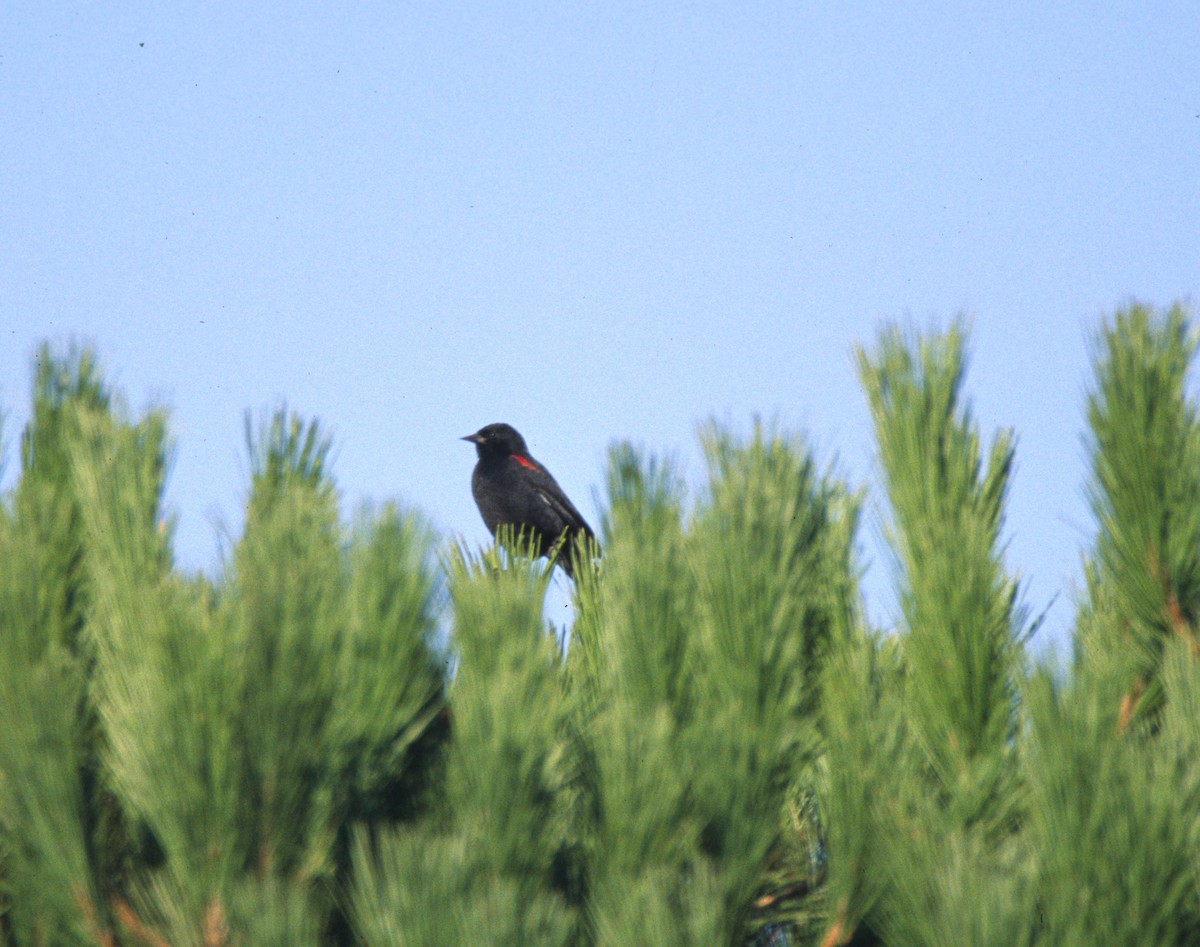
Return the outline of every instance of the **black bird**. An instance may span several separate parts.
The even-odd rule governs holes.
[[[546,468],[530,456],[523,437],[510,424],[493,423],[462,439],[475,444],[479,459],[472,476],[472,492],[485,524],[494,535],[501,526],[508,526],[528,540],[535,555],[548,555],[565,535],[564,547],[557,562],[572,579],[576,542],[585,539],[595,541],[593,531]]]

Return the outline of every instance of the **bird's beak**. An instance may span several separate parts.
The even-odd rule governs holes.
[[[478,433],[462,437],[461,439],[475,444],[479,444],[481,440]]]

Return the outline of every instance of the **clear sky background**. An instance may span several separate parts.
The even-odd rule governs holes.
[[[607,445],[622,437],[678,457],[697,487],[704,475],[693,431],[710,416],[746,431],[756,412],[800,431],[855,484],[875,480],[871,425],[851,353],[888,319],[940,326],[960,312],[973,318],[969,391],[984,432],[1011,425],[1020,437],[1008,519],[1008,563],[1026,578],[1026,601],[1037,612],[1054,600],[1040,643],[1065,642],[1081,555],[1094,533],[1084,498],[1083,401],[1090,377],[1090,339],[1102,315],[1135,298],[1159,305],[1196,296],[1200,275],[1200,6],[1187,2],[803,3],[55,3],[9,0],[0,7],[0,384],[8,485],[15,476],[34,350],[40,341],[91,341],[132,407],[168,406],[177,448],[167,501],[179,516],[178,557],[186,568],[217,568],[220,530],[237,535],[248,479],[242,420],[286,402],[335,434],[337,475],[348,505],[394,497],[423,510],[446,535],[487,538],[468,491],[474,451],[457,438],[495,420],[512,422],[593,522]],[[872,615],[885,625],[896,619],[876,489],[862,537]]]

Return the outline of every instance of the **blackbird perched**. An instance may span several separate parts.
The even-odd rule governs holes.
[[[509,526],[528,541],[534,554],[539,556],[551,553],[565,534],[565,541],[557,563],[573,579],[576,553],[583,538],[595,542],[594,532],[546,468],[531,456],[521,434],[506,423],[493,423],[462,439],[474,443],[479,457],[472,476],[472,492],[485,524],[494,535],[501,526]]]

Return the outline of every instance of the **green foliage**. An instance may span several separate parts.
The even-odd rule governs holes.
[[[558,651],[541,613],[550,573],[527,557],[461,554],[452,562],[450,592],[454,608],[454,633],[460,664],[450,693],[453,739],[447,753],[445,802],[437,820],[425,827],[385,833],[372,849],[361,837],[354,856],[360,883],[355,894],[354,914],[364,942],[430,945],[478,940],[505,945],[568,943],[576,918],[553,884],[552,867],[566,828],[558,814],[564,776],[562,734],[565,710]],[[522,543],[513,536],[505,541],[520,552]]]
[[[1194,625],[1200,612],[1200,415],[1195,402],[1186,397],[1187,378],[1198,340],[1181,305],[1160,314],[1137,304],[1105,321],[1097,340],[1097,379],[1087,405],[1092,475],[1087,491],[1100,528],[1089,569],[1089,610],[1082,647],[1124,653],[1128,663],[1126,722],[1134,713],[1153,712],[1159,702],[1156,674],[1164,641],[1175,635],[1198,646]],[[1153,700],[1141,701],[1147,689]]]
[[[984,461],[980,435],[960,395],[965,369],[963,329],[957,324],[943,335],[906,341],[897,328],[882,332],[876,357],[859,352],[861,372],[871,406],[894,519],[892,541],[901,570],[901,601],[904,612],[907,697],[913,705],[912,722],[944,790],[953,793],[972,792],[984,798],[998,773],[993,769],[1013,731],[1013,690],[1019,655],[1020,615],[1015,606],[1017,584],[1006,575],[1000,555],[1003,508],[1014,457],[1013,437],[1005,431],[997,435]]]
[[[1087,601],[1080,608],[1078,639],[1083,644],[1070,677],[1048,666],[1028,671],[1021,650],[1024,616],[1000,557],[1003,502],[1013,458],[1011,438],[1000,433],[986,456],[968,410],[960,406],[964,339],[958,325],[943,335],[904,338],[895,328],[883,332],[876,354],[859,353],[891,505],[905,627],[891,643],[861,643],[830,663],[824,698],[828,787],[820,813],[827,822],[829,919],[823,944],[847,943],[868,931],[890,944],[1192,943],[1197,933],[1195,729],[1193,677],[1197,660],[1190,619],[1173,622],[1170,593],[1152,571],[1146,538],[1181,530],[1173,548],[1196,554],[1186,472],[1167,490],[1162,465],[1180,464],[1194,411],[1182,386],[1192,354],[1181,309],[1159,318],[1136,306],[1106,329],[1107,355],[1098,359],[1098,392],[1090,402],[1097,479],[1090,489],[1101,523]],[[1170,681],[1157,679],[1158,656],[1170,644]],[[1154,692],[1161,716],[1150,716],[1141,695]]]
[[[124,840],[113,837],[98,784],[98,738],[94,711],[87,701],[92,662],[80,634],[85,624],[87,590],[82,566],[81,505],[71,489],[67,453],[79,436],[75,412],[80,406],[105,411],[112,402],[88,353],[76,353],[59,362],[43,346],[36,360],[33,419],[22,439],[22,478],[0,517],[0,726],[0,842],[6,855],[4,886],[10,908],[5,918],[12,937],[20,943],[89,943],[102,936],[107,924],[102,894],[104,869],[115,870],[119,859],[111,851]]]
[[[278,414],[258,441],[247,528],[227,574],[216,584],[172,569],[169,525],[160,507],[167,454],[165,419],[155,411],[132,423],[96,379],[92,356],[76,353],[57,361],[41,353],[33,421],[24,441],[25,473],[3,521],[3,635],[5,687],[0,712],[13,739],[1,772],[11,927],[18,942],[108,942],[125,935],[134,941],[312,943],[330,915],[341,846],[351,818],[403,778],[409,750],[435,716],[445,682],[441,663],[431,648],[437,598],[431,535],[418,518],[389,506],[345,532],[322,461],[328,445],[318,428]]]
[[[1104,699],[1106,688],[1089,686],[1090,670],[1064,687],[1043,671],[1031,681],[1025,697],[1031,726],[1024,771],[1028,788],[1030,843],[1036,853],[1037,889],[1045,942],[1067,945],[1109,943],[1177,944],[1189,942],[1187,905],[1195,899],[1196,797],[1182,792],[1176,778],[1177,755],[1148,734],[1123,734],[1118,730],[1116,706]]]
[[[604,557],[578,558],[569,637],[545,620],[545,595],[556,568],[510,535],[493,548],[435,553],[437,539],[421,517],[391,502],[343,516],[322,427],[282,410],[246,427],[252,468],[244,531],[215,578],[177,569],[163,491],[170,450],[164,413],[131,414],[104,384],[91,352],[38,353],[31,424],[21,438],[21,476],[0,509],[0,944],[665,945],[764,943],[786,928],[792,944],[1014,945],[1191,944],[1200,940],[1200,424],[1187,384],[1197,341],[1185,310],[1133,306],[1103,324],[1088,409],[1092,505],[1099,523],[1069,667],[1032,663],[1022,648],[1030,627],[1004,560],[1004,505],[1016,453],[1011,433],[983,437],[964,398],[966,331],[915,334],[888,327],[858,361],[875,424],[903,622],[887,636],[864,622],[855,554],[862,494],[819,463],[801,438],[760,422],[744,438],[711,423],[700,430],[709,479],[691,495],[673,463],[624,443],[610,449],[602,526]]]
[[[825,745],[814,775],[828,861],[824,890],[831,915],[827,929],[833,933],[828,943],[843,943],[878,904],[889,880],[884,859],[876,857],[890,818],[894,820],[894,781],[899,773],[905,732],[901,680],[894,656],[880,649],[877,642],[863,634],[848,638],[827,663],[824,673],[822,727]]]
[[[884,481],[891,508],[890,532],[904,622],[896,638],[881,640],[851,621],[826,669],[821,717],[825,741],[816,780],[827,844],[827,915],[822,944],[848,943],[867,929],[888,943],[1019,944],[1030,927],[1030,901],[1018,835],[1020,788],[1013,779],[1023,614],[1017,603],[1017,586],[1002,563],[1003,504],[1014,457],[1012,435],[999,433],[985,457],[982,438],[960,394],[965,375],[965,334],[957,323],[943,334],[906,335],[893,326],[882,331],[875,352],[858,351],[860,370],[875,424]]]
[[[585,780],[594,818],[591,907],[598,944],[733,942],[744,932],[764,864],[775,841],[784,792],[813,751],[817,680],[822,659],[852,597],[851,544],[858,502],[833,478],[820,476],[803,445],[759,425],[745,444],[711,425],[702,432],[710,467],[709,491],[685,522],[681,488],[670,466],[622,445],[610,454],[611,515],[605,520],[603,575],[581,578],[573,660],[579,662]]]
[[[471,838],[466,833],[447,835],[421,831],[403,831],[384,834],[373,850],[364,837],[358,838],[353,856],[357,881],[352,911],[362,943],[411,947],[474,943],[493,945],[550,945],[570,942],[572,921],[554,894],[533,889],[527,880],[492,872],[484,850],[488,838]]]

